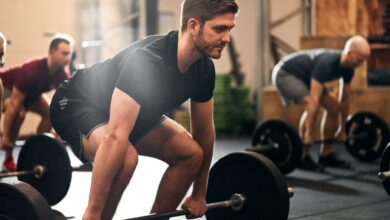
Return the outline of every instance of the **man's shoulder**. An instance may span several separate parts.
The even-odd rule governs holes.
[[[156,36],[157,35],[150,36],[143,41],[149,41],[150,43],[144,45],[146,46],[136,48],[133,53],[133,56],[144,59],[152,61],[161,62],[165,62],[169,63],[169,61],[176,57],[177,49],[177,34],[175,37],[175,32],[170,32],[164,35],[160,35]]]
[[[341,51],[336,49],[322,49],[317,51],[316,56],[317,60],[321,62],[328,62],[332,63],[335,62],[337,63],[340,57],[341,53]]]
[[[22,65],[21,65],[23,69],[31,70],[40,69],[47,67],[47,57],[45,56],[40,56],[36,57],[29,59],[22,63]]]
[[[24,61],[23,64],[24,65],[38,65],[43,63],[46,64],[47,62],[47,56],[38,56],[31,58]]]

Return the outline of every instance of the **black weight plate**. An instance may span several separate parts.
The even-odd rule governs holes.
[[[210,171],[208,187],[206,198],[208,203],[216,202],[230,199],[232,194],[239,193],[246,197],[246,203],[240,211],[235,211],[229,208],[211,210],[206,213],[207,220],[283,220],[287,219],[289,211],[289,197],[286,183],[283,176],[275,165],[263,155],[251,152],[238,152],[226,156],[221,159],[214,165]]]
[[[37,135],[27,140],[25,144],[22,147],[18,158],[17,169],[20,170],[32,170],[37,165],[43,165],[46,170],[45,174],[39,179],[32,175],[18,177],[19,180],[28,183],[40,192],[50,205],[54,205],[61,201],[66,196],[71,182],[72,170],[69,157],[64,147],[56,140],[46,135]]]
[[[255,152],[264,154],[267,157],[277,165],[283,174],[286,174],[291,172],[298,166],[301,159],[303,149],[303,145],[299,136],[295,129],[286,123],[280,120],[274,119],[270,119],[263,122],[259,123],[252,135],[252,146],[261,145],[272,145],[279,146],[275,150],[269,151],[262,151],[260,150]]]
[[[374,113],[370,112],[359,112],[349,116],[346,123],[346,132],[349,138],[345,143],[346,148],[351,155],[363,162],[372,162],[380,158],[382,154],[384,149],[389,141],[389,129],[385,121],[379,116]],[[358,138],[354,139],[353,136],[358,136],[363,133],[367,134],[365,138]]]
[[[381,172],[385,172],[390,170],[390,143],[385,149],[383,153],[380,166],[380,170]],[[389,196],[390,196],[390,179],[386,179],[382,181],[383,186]]]
[[[28,184],[23,182],[19,182],[14,184],[0,183],[0,219],[15,220],[54,220],[55,218],[48,203],[47,202],[38,191]]]
[[[57,210],[54,210],[53,208],[52,212],[55,218],[55,220],[66,220],[67,218],[64,214]]]

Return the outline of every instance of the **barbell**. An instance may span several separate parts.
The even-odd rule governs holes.
[[[383,186],[388,195],[390,196],[390,142],[384,151],[381,159],[380,168],[380,172],[378,172],[378,177],[381,179],[382,183]]]
[[[229,200],[228,200],[212,203],[207,204],[207,211],[210,211],[216,209],[226,208],[230,208],[235,211],[240,211],[243,207],[245,203],[246,199],[244,195],[236,193],[231,196]],[[146,220],[161,219],[179,216],[185,215],[189,215],[191,213],[187,210],[183,209],[174,211],[162,213],[152,214],[144,216],[127,219],[128,220]]]
[[[92,164],[88,163],[78,167],[72,167],[70,161],[69,155],[68,155],[64,146],[48,134],[41,134],[29,138],[21,148],[17,162],[17,171],[13,172],[0,173],[0,178],[17,176],[19,180],[27,183],[39,191],[44,197],[50,205],[54,205],[61,201],[66,195],[70,186],[72,175],[72,171],[91,171],[92,167]]]
[[[294,170],[298,165],[302,156],[303,144],[296,130],[287,123],[277,119],[271,119],[260,123],[253,132],[252,139],[252,146],[246,150],[263,154],[272,160],[280,169],[282,173],[286,174]],[[370,112],[359,112],[348,116],[346,124],[346,130],[348,138],[344,143],[347,150],[351,155],[363,162],[371,162],[377,159],[381,156],[384,149],[389,141],[389,129],[385,121],[379,116]],[[338,141],[337,139],[316,140],[314,143],[330,143]]]
[[[293,188],[288,188],[284,178],[280,171],[269,159],[262,155],[251,152],[236,152],[223,157],[214,164],[209,173],[208,190],[206,196],[208,210],[206,216],[208,220],[222,220],[253,219],[276,220],[285,220],[288,218],[290,199],[294,192]],[[13,185],[0,183],[0,201],[7,201],[2,203],[0,215],[10,220],[19,219],[44,220],[49,220],[54,219],[52,211],[43,196],[26,183],[20,183]],[[154,219],[159,219],[189,214],[187,210],[177,210],[172,212],[154,214],[133,218],[129,220]],[[19,210],[29,210],[28,213],[34,213],[25,218],[19,216],[23,214]],[[25,190],[19,188],[28,188],[28,186],[33,189]]]

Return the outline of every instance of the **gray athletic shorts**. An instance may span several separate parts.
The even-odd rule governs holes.
[[[272,82],[276,87],[279,93],[283,106],[287,106],[291,101],[299,102],[302,98],[309,95],[310,93],[310,89],[303,81],[291,74],[290,74],[279,67],[275,66],[272,73]]]

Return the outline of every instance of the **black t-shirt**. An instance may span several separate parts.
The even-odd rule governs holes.
[[[107,114],[109,113],[112,93],[115,87],[126,93],[134,99],[141,106],[139,118],[149,119],[158,117],[167,112],[173,109],[188,99],[198,102],[204,102],[209,100],[213,94],[215,78],[215,70],[214,65],[211,59],[207,57],[203,57],[192,64],[186,73],[180,73],[177,64],[177,56],[178,34],[176,30],[165,35],[151,36],[132,44],[112,58],[75,74],[67,83],[79,96],[83,100],[88,104],[101,111]]]
[[[344,83],[349,84],[352,79],[354,72],[353,68],[340,67],[340,61],[341,51],[333,49],[315,49],[311,50],[307,50],[294,53],[286,56],[280,61],[281,69],[295,76],[303,81],[306,85],[310,86],[311,77],[321,83],[323,83],[340,78],[343,78]]]

